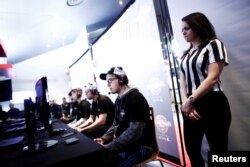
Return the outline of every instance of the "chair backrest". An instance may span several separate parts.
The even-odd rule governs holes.
[[[148,123],[147,124],[147,132],[146,136],[147,140],[147,144],[146,145],[151,147],[153,150],[151,151],[155,152],[159,150],[159,149],[156,136],[155,124],[154,119],[154,112],[153,107],[150,107],[149,109],[150,119]]]

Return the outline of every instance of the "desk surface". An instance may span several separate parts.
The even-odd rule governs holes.
[[[44,140],[58,140],[58,144],[53,147],[47,149],[34,152],[35,153],[23,152],[21,149],[17,150],[8,151],[0,154],[0,161],[1,166],[8,167],[37,167],[54,166],[52,167],[59,166],[69,166],[83,164],[93,164],[90,166],[101,166],[103,154],[102,150],[102,146],[96,143],[91,139],[84,135],[80,133],[75,134],[68,137],[62,138],[60,134],[56,136],[50,137],[45,137]],[[71,145],[67,145],[63,142],[67,139],[72,137],[76,137],[79,138],[79,142]],[[61,123],[57,123],[56,127],[68,128],[66,124]],[[67,134],[67,131],[63,132]]]

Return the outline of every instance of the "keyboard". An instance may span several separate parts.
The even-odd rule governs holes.
[[[2,140],[0,140],[0,152],[8,150],[15,148],[20,148],[18,147],[22,146],[22,145],[24,141],[24,136],[18,136],[16,137],[9,138]]]

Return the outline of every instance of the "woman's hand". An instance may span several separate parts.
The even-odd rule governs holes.
[[[201,117],[197,112],[195,109],[191,109],[193,110],[190,112],[188,116],[190,120],[197,120],[201,119]]]
[[[189,100],[188,98],[182,105],[181,108],[181,110],[185,116],[189,116],[190,112],[194,109],[192,105]]]

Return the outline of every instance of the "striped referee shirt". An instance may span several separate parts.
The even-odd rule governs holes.
[[[208,44],[201,48],[199,48],[194,51],[190,54],[191,53],[188,53],[181,58],[181,63],[180,65],[182,73],[184,74],[187,87],[187,94],[192,94],[199,86],[202,82],[204,80],[205,80],[208,75],[208,65],[215,62],[224,61],[226,66],[227,64],[228,66],[228,60],[227,53],[226,49],[224,45],[220,40],[216,39],[215,40],[211,40]],[[222,90],[220,80],[214,85],[213,89],[214,91],[218,91]]]

